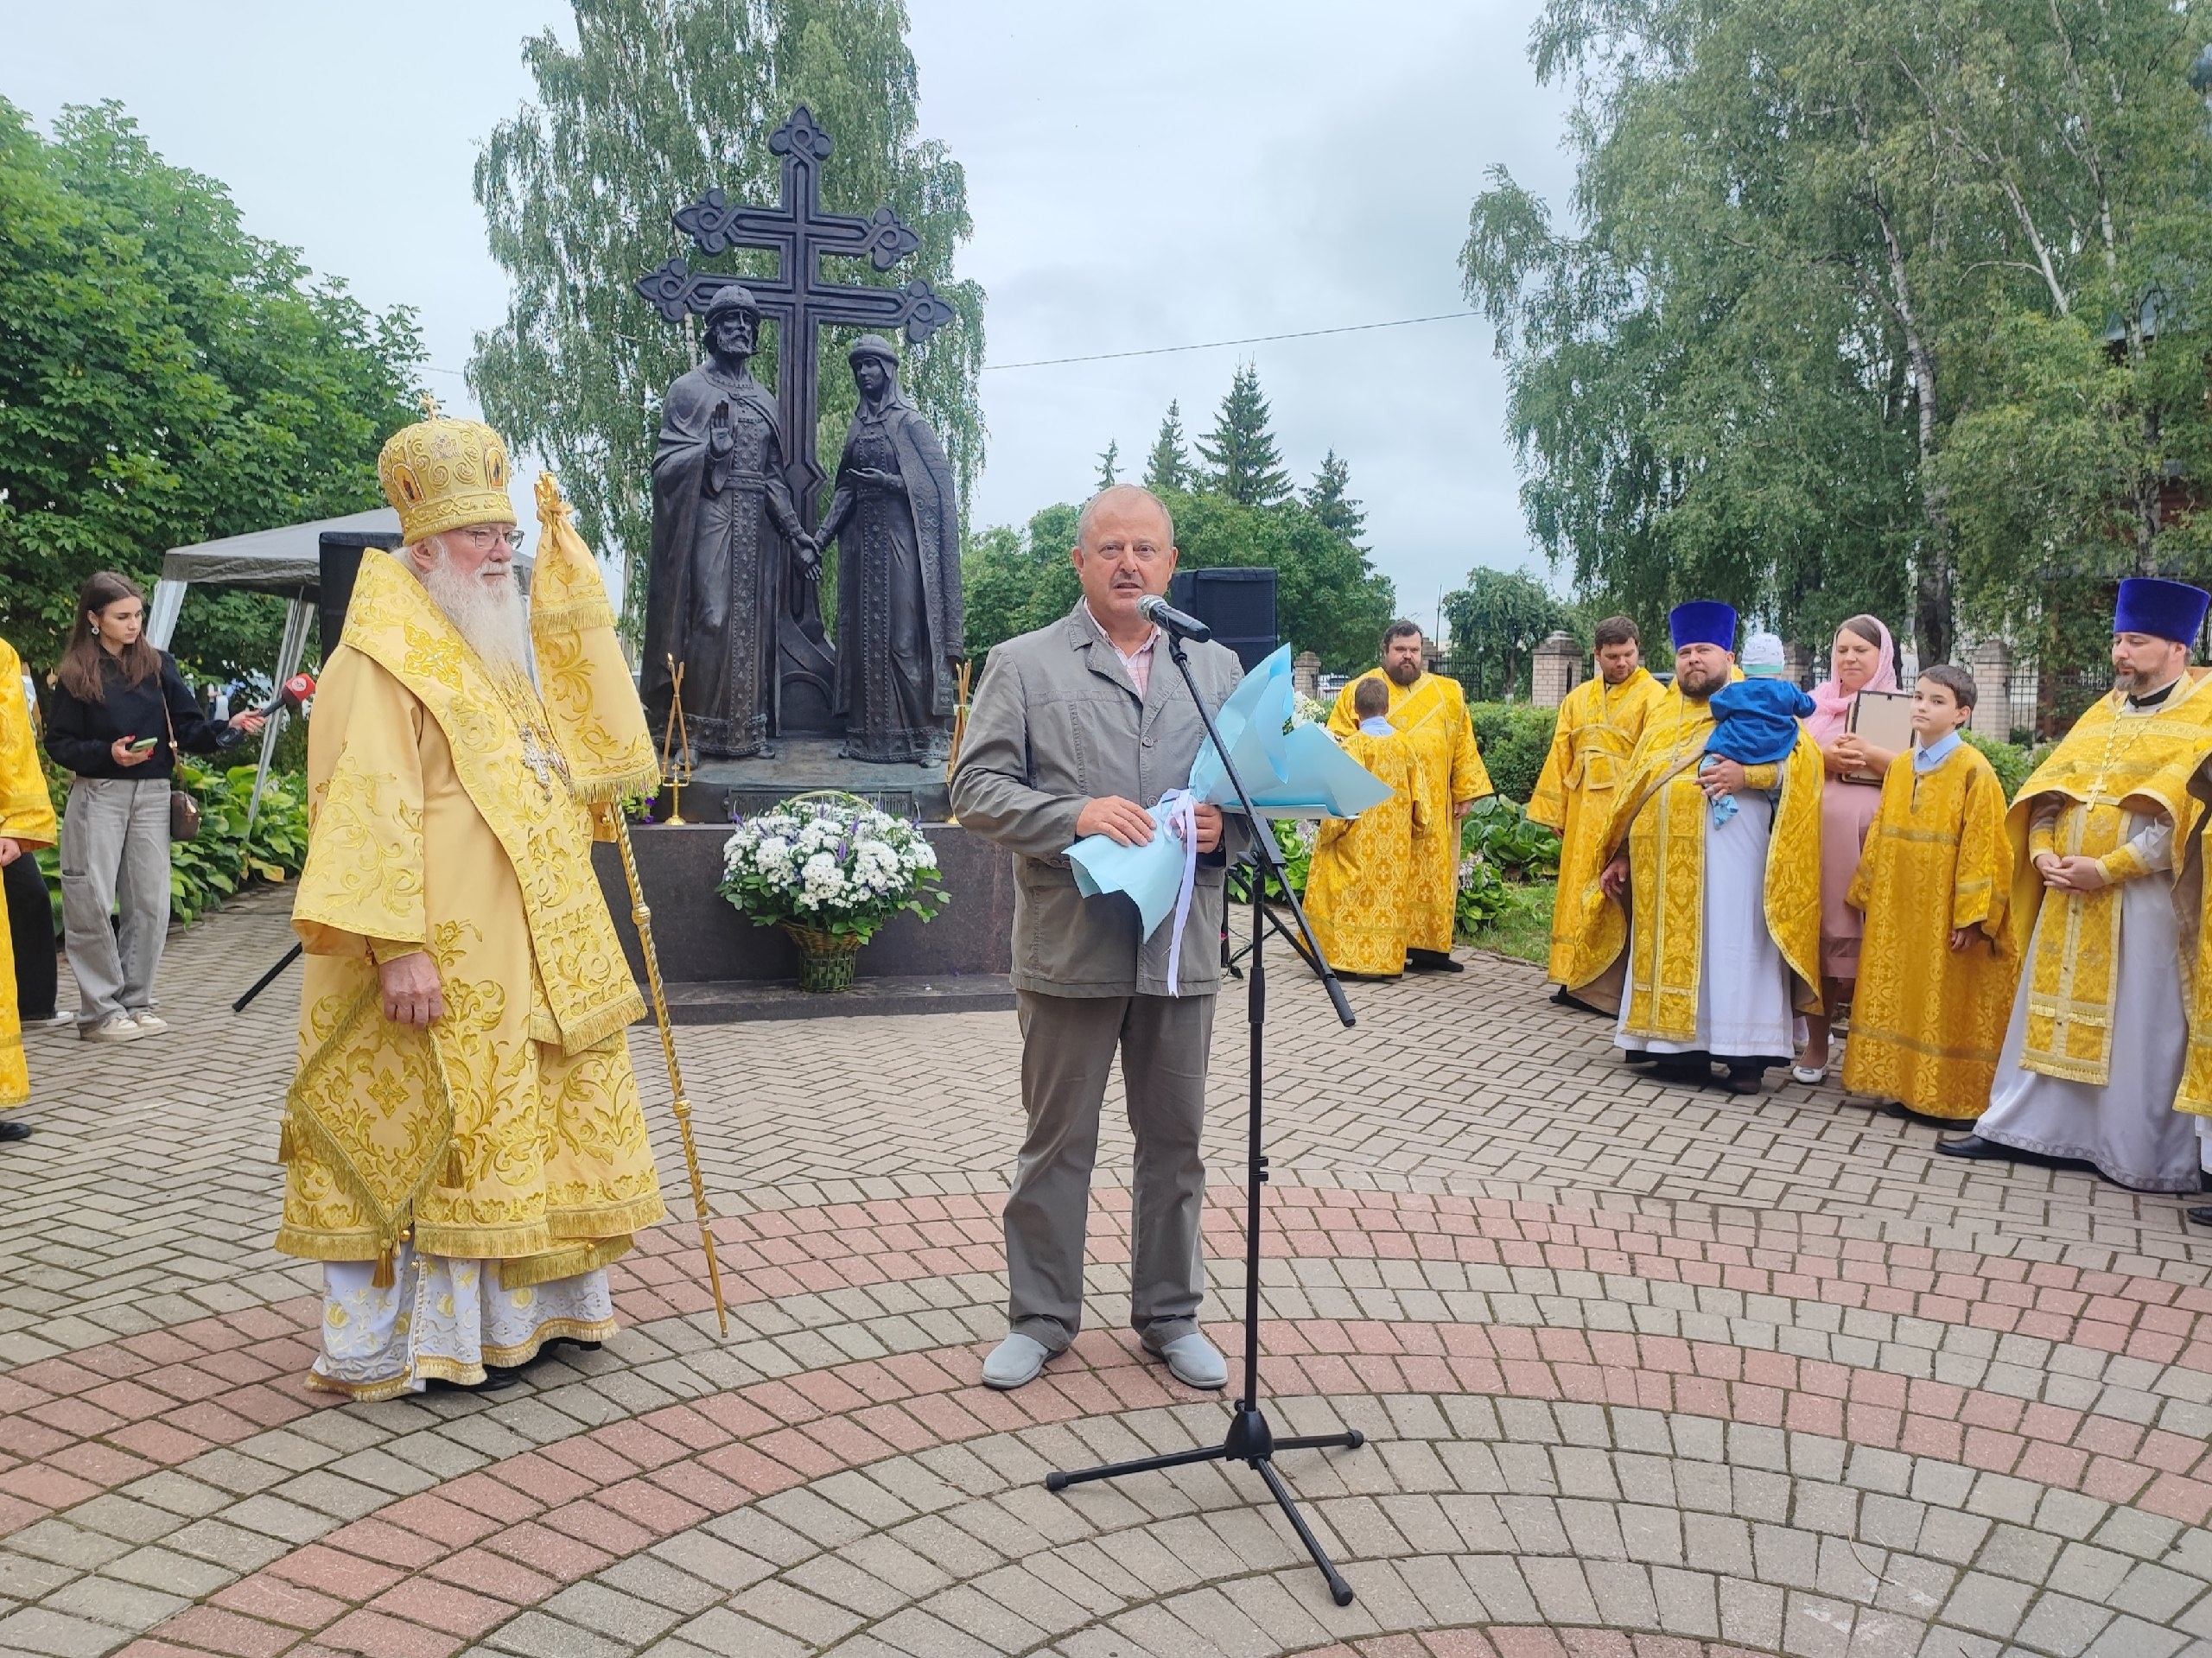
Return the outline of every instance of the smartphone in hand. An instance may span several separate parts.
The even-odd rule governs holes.
[[[144,753],[151,752],[158,744],[159,739],[154,736],[150,736],[130,741],[127,745],[129,752],[136,753]]]

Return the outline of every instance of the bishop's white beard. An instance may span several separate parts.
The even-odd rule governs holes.
[[[511,573],[499,581],[487,582],[479,575],[462,575],[453,569],[442,543],[430,568],[420,578],[428,594],[487,667],[509,670],[530,676],[531,655],[526,613],[521,593]]]

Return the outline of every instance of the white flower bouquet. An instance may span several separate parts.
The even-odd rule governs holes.
[[[934,849],[917,823],[879,810],[855,797],[835,793],[795,797],[769,810],[740,820],[725,845],[725,873],[716,889],[732,905],[760,925],[783,924],[806,950],[802,933],[813,934],[845,951],[855,950],[897,914],[911,913],[928,919],[947,901]]]

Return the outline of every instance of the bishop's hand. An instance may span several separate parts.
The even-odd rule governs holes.
[[[731,425],[729,407],[727,399],[717,403],[709,420],[709,450],[717,460],[729,455],[734,450],[734,440]]]

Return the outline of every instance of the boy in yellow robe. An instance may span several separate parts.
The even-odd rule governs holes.
[[[1579,898],[1595,880],[1605,861],[1603,842],[1612,813],[1618,784],[1652,708],[1663,698],[1664,689],[1641,664],[1639,635],[1632,619],[1617,615],[1599,622],[1593,636],[1599,677],[1571,690],[1559,709],[1554,740],[1527,809],[1529,819],[1557,831],[1562,842],[1552,924],[1548,976],[1558,988],[1554,1001],[1610,1014],[1618,1012],[1619,974],[1610,974],[1571,994],[1567,988],[1588,946],[1588,912]]]
[[[1462,689],[1455,680],[1425,670],[1423,638],[1415,624],[1399,619],[1384,630],[1382,665],[1344,687],[1332,709],[1328,728],[1340,740],[1352,736],[1359,723],[1353,700],[1361,683],[1380,682],[1389,692],[1390,725],[1406,740],[1420,768],[1420,798],[1424,818],[1430,827],[1415,848],[1413,881],[1408,896],[1407,968],[1414,971],[1460,972],[1464,968],[1451,956],[1457,911],[1460,837],[1459,827],[1477,798],[1495,791],[1481,759]]]
[[[1387,685],[1371,677],[1357,683],[1353,701],[1360,727],[1341,741],[1346,753],[1394,791],[1391,797],[1351,820],[1325,818],[1319,828],[1305,894],[1305,906],[1325,960],[1342,975],[1362,978],[1395,978],[1404,970],[1416,850],[1427,827],[1421,804],[1420,767],[1408,744],[1389,723]]]
[[[623,1033],[644,1009],[590,863],[596,806],[583,797],[601,726],[623,724],[643,743],[642,716],[625,679],[626,711],[578,700],[591,679],[573,637],[612,621],[588,568],[550,583],[542,558],[538,600],[561,588],[560,620],[541,611],[536,661],[544,700],[531,683],[531,639],[512,574],[506,456],[498,435],[474,422],[433,419],[397,433],[379,457],[379,473],[408,544],[363,556],[341,642],[327,660],[309,727],[310,839],[292,918],[306,949],[296,1070],[279,1149],[287,1171],[278,1250],[325,1263],[322,1348],[309,1383],[371,1401],[443,1383],[498,1383],[553,1340],[601,1341],[615,1327],[604,1267],[664,1213]]]
[[[1866,916],[1858,982],[1841,1079],[1847,1090],[1893,1101],[1910,1115],[1948,1121],[1976,1119],[1987,1106],[2014,988],[2018,960],[2005,942],[2012,872],[2003,788],[1987,760],[1961,735],[1976,701],[1974,681],[1963,670],[1945,664],[1922,669],[1914,689],[1914,746],[1890,765],[1847,901]]]
[[[40,762],[21,660],[10,644],[0,639],[0,867],[30,857],[35,849],[54,845],[59,834],[51,797]],[[0,926],[0,1109],[22,1103],[29,1096],[29,1076],[19,1021],[12,943],[8,927]],[[23,1140],[32,1132],[25,1125],[0,1117],[0,1141]]]

